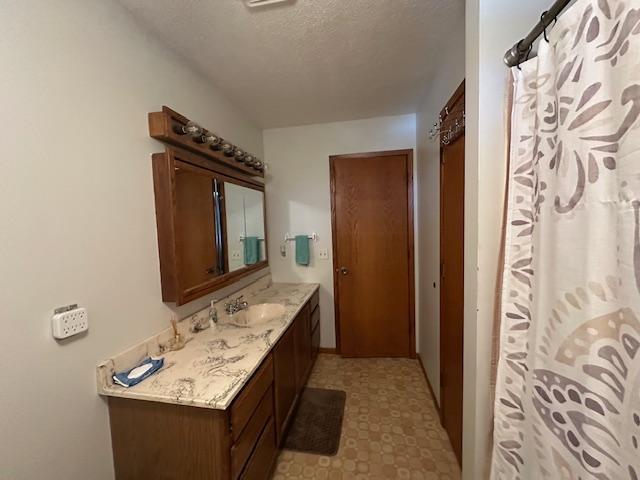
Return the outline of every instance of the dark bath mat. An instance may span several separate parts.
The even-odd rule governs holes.
[[[336,455],[339,446],[346,398],[345,391],[311,388],[305,388],[302,393],[300,402],[292,422],[284,444],[284,449],[329,456]]]

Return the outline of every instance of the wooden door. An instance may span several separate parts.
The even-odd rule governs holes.
[[[463,384],[463,338],[464,316],[464,209],[465,139],[463,130],[456,138],[447,145],[441,144],[441,227],[440,238],[441,260],[440,311],[440,397],[442,423],[449,436],[455,453],[460,463],[462,458],[462,406]],[[455,118],[464,111],[464,83],[458,90],[441,115],[444,125],[448,127],[455,124]]]
[[[334,272],[334,292],[336,311],[336,334],[339,352],[344,356],[357,357],[415,357],[414,320],[412,150],[388,152],[334,156],[330,157]]]

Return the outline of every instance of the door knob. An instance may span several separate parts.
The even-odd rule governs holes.
[[[342,275],[347,275],[349,273],[347,268],[345,267],[341,267],[339,270]]]

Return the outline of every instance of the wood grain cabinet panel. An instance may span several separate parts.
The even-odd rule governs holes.
[[[295,404],[297,389],[296,373],[295,336],[295,321],[280,339],[273,350],[274,372],[275,424],[276,434],[278,445],[281,445]]]
[[[273,417],[273,393],[271,387],[264,395],[259,404],[250,418],[248,423],[242,433],[234,444],[231,451],[232,479],[237,479],[256,445],[265,426]]]
[[[241,477],[242,480],[264,480],[270,477],[277,454],[277,448],[274,421],[272,419],[267,425],[262,433],[255,450],[248,463]]]
[[[273,361],[270,353],[231,405],[230,414],[230,427],[234,441],[238,438],[243,431],[267,390],[273,385]]]
[[[306,382],[311,366],[311,322],[309,312],[309,304],[307,304],[300,312],[296,318],[294,325],[295,333],[295,346],[296,382],[297,393],[300,393]]]
[[[316,306],[316,308],[312,310],[311,317],[311,328],[312,332],[319,326],[320,320],[320,311],[319,306]]]
[[[319,303],[319,289],[313,293],[308,303],[309,307],[309,311],[312,312],[318,307]]]
[[[318,357],[318,353],[320,353],[320,308],[316,308],[313,313],[311,317],[312,332],[311,333],[311,366],[313,369],[313,365]],[[314,323],[314,316],[318,316],[318,321]]]
[[[111,397],[109,401],[109,409],[115,473],[116,480],[166,479],[177,480],[227,480],[230,474],[229,451],[231,446],[226,415],[223,411],[179,405]]]
[[[181,260],[178,269],[178,275],[185,289],[193,288],[206,283],[222,272],[217,270],[217,261],[218,253],[215,238],[215,223],[217,214],[212,200],[214,193],[213,183],[214,177],[184,166],[176,167],[174,176],[175,180],[176,244],[178,256]]]

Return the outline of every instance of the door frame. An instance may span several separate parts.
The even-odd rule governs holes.
[[[336,354],[342,354],[341,345],[338,276],[336,272],[339,267],[337,253],[338,249],[336,227],[336,208],[335,161],[342,159],[394,156],[404,155],[406,158],[407,180],[408,249],[409,303],[410,351],[410,358],[416,358],[415,317],[415,279],[414,246],[415,237],[414,220],[413,149],[396,150],[336,155],[329,156],[330,170],[331,223],[332,235],[333,276],[334,298],[334,317],[336,344]]]

